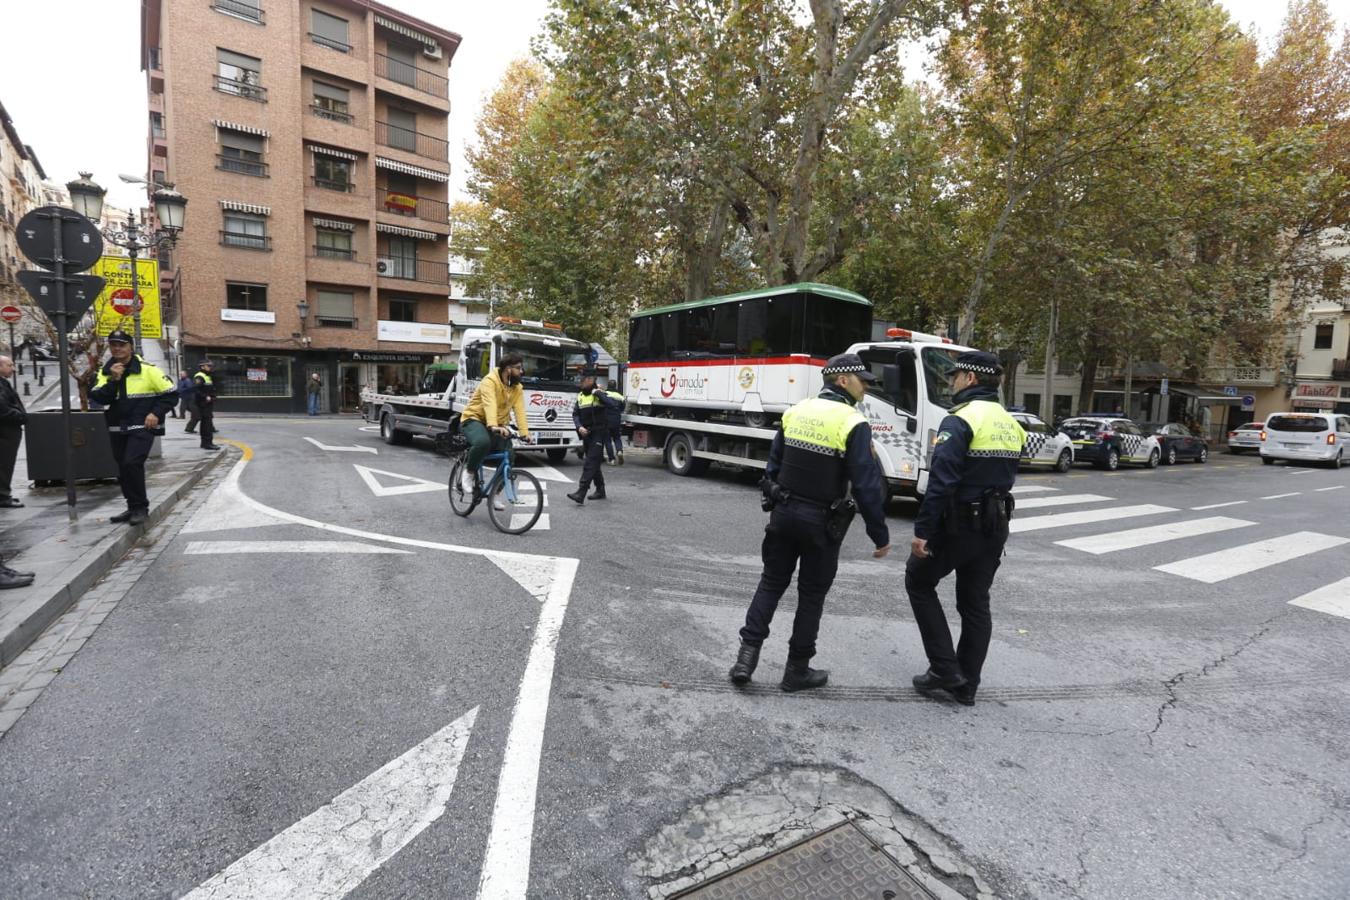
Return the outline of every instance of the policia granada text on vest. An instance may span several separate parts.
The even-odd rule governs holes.
[[[836,573],[840,546],[855,510],[860,509],[877,559],[889,551],[889,534],[884,515],[884,491],[873,455],[871,430],[865,418],[854,409],[875,377],[855,354],[843,354],[830,359],[822,370],[826,383],[817,397],[801,401],[783,414],[782,427],[773,440],[766,469],[764,509],[772,511],[762,544],[763,571],[740,633],[741,647],[729,677],[738,686],[749,682],[778,603],[798,566],[798,603],[781,688],[788,692],[825,686],[829,673],[810,668],[824,602]]]
[[[960,355],[950,376],[955,402],[939,428],[930,469],[927,490],[915,521],[911,555],[906,566],[906,588],[929,662],[929,671],[912,679],[916,689],[925,694],[942,690],[964,705],[973,705],[992,631],[989,591],[1006,544],[1013,507],[1011,492],[1026,434],[997,400],[1002,369],[996,356],[975,350]],[[951,635],[935,590],[938,582],[955,570],[957,607],[962,623],[960,643],[954,651]]]
[[[140,525],[147,519],[149,505],[145,484],[145,462],[151,450],[155,436],[165,433],[161,423],[178,402],[177,385],[158,368],[145,362],[133,353],[131,336],[122,330],[115,330],[107,337],[111,358],[101,369],[89,397],[105,407],[105,419],[110,435],[112,451],[119,468],[119,484],[128,507],[125,512],[111,517],[111,521]]]

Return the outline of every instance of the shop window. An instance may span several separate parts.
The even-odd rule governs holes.
[[[292,394],[290,358],[279,356],[251,356],[211,353],[210,358],[216,363],[213,375],[219,397],[267,397],[290,398]]]

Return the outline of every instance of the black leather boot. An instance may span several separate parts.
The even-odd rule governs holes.
[[[760,648],[741,642],[736,661],[730,671],[730,677],[732,682],[739,685],[749,683],[757,664],[760,652]]]
[[[566,494],[567,497],[575,502],[579,505],[583,505],[585,503],[587,486],[582,486],[575,492]]]
[[[974,689],[962,675],[948,676],[940,676],[930,669],[922,674],[913,677],[912,682],[916,690],[927,695],[937,691],[942,691],[947,693],[959,702],[969,706],[974,704]]]
[[[594,491],[589,497],[590,500],[602,500],[606,499],[606,494],[604,486],[597,486]]]
[[[828,672],[824,670],[817,670],[809,667],[809,659],[796,659],[789,657],[784,672],[780,686],[783,691],[792,692],[817,688],[824,686],[828,681]]]

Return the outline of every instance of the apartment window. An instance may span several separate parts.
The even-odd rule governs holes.
[[[350,260],[355,258],[355,252],[353,248],[353,235],[351,231],[316,228],[316,255],[320,257]]]
[[[387,62],[388,79],[409,86],[416,86],[416,78],[417,70],[416,59],[417,49],[409,45],[395,43],[391,41],[387,48],[388,64]]]
[[[221,243],[227,246],[256,250],[270,250],[270,238],[266,233],[266,217],[259,215],[227,210],[224,214],[224,227],[221,234]]]
[[[417,302],[413,300],[401,299],[389,299],[389,320],[403,322],[417,322]]]
[[[352,120],[349,104],[349,93],[347,89],[315,80],[313,84],[313,113],[319,117],[350,124]]]
[[[263,24],[263,13],[260,6],[260,0],[212,0],[212,8],[220,12],[258,24]]]
[[[1332,349],[1334,336],[1334,324],[1327,323],[1315,325],[1314,348],[1316,350]]]
[[[384,273],[390,277],[410,279],[416,278],[417,262],[417,241],[411,238],[397,237],[390,236],[388,240],[387,250],[388,264],[388,271]]]
[[[1063,357],[1059,357],[1056,361],[1056,374],[1063,376],[1074,375],[1077,370],[1077,363],[1073,360]]]
[[[314,153],[314,167],[315,171],[314,180],[315,185],[324,189],[348,192],[352,190],[352,161],[322,154]]]
[[[221,92],[264,103],[266,99],[266,89],[261,86],[261,60],[218,47],[218,69],[216,79],[216,88]]]
[[[1039,415],[1040,411],[1041,397],[1040,393],[1025,393],[1023,396],[1023,407],[1029,412]]]
[[[263,161],[264,141],[261,136],[219,129],[219,138],[218,169],[258,177],[267,177],[267,166]]]
[[[151,112],[150,115],[152,136],[155,138],[164,138],[166,134],[163,115],[157,112]]]
[[[326,326],[351,328],[355,325],[354,294],[350,292],[319,290],[317,294],[317,318],[320,325]]]
[[[267,286],[258,284],[226,282],[226,289],[227,309],[258,311],[267,311]]]
[[[313,8],[312,14],[310,38],[315,43],[345,53],[351,52],[352,47],[349,42],[348,20],[330,14]]]
[[[1344,273],[1344,267],[1342,263],[1328,263],[1323,270],[1323,281],[1322,294],[1324,299],[1335,301],[1341,300],[1343,295]]]
[[[411,112],[390,107],[387,111],[387,140],[388,146],[413,152],[417,150],[416,133],[416,115]]]

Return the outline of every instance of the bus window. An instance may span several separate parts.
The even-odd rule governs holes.
[[[795,352],[804,352],[801,345],[803,325],[803,298],[799,295],[787,295],[778,297],[749,299],[740,303],[737,320],[737,348],[741,355],[754,357],[767,356],[783,356]]]
[[[735,356],[738,351],[738,332],[739,304],[726,303],[712,307],[714,314],[712,336],[716,349],[716,353],[720,356]]]
[[[845,300],[813,295],[806,298],[805,344],[797,352],[808,352],[815,358],[826,359],[844,352],[853,344],[869,340],[871,332],[871,308]]]
[[[927,347],[922,350],[923,369],[929,402],[944,408],[949,408],[953,405],[951,388],[947,379],[955,367],[956,351],[941,348]]]

